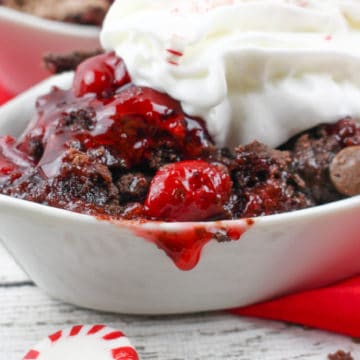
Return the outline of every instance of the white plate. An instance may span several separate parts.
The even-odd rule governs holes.
[[[44,54],[51,53],[65,53],[77,50],[93,50],[100,47],[98,38],[99,32],[99,28],[95,26],[87,26],[71,24],[44,19],[1,6],[0,7],[0,77],[3,86],[11,92],[16,94],[28,88],[49,75],[42,64],[42,58]]]
[[[249,226],[246,220],[199,223],[179,223],[149,222],[142,224],[120,221],[116,224],[94,218],[0,195],[0,237],[21,266],[39,286],[54,297],[85,307],[123,313],[154,314],[180,313],[221,309],[251,304],[281,295],[330,283],[360,273],[360,238],[360,196],[314,208],[254,219],[254,224]],[[180,271],[165,253],[139,234],[164,232],[181,234],[195,227],[215,231],[219,229],[248,228],[239,240],[223,243],[212,240],[204,247],[199,263],[192,271]],[[73,74],[68,73],[49,79],[0,108],[0,134],[20,134],[34,111],[33,105],[36,97],[44,93],[54,84],[69,85]]]

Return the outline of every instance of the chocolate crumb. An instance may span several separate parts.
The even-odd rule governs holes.
[[[118,190],[119,188],[120,197],[122,202],[137,201],[144,201],[150,185],[151,177],[139,172],[135,172],[133,173],[124,174],[120,177],[116,183]]]
[[[232,240],[224,233],[220,231],[218,231],[214,233],[214,238],[217,242],[221,243],[226,242],[228,242]]]
[[[342,350],[338,350],[336,353],[330,354],[328,355],[328,359],[331,360],[354,360],[354,359],[349,351],[347,354],[346,352]]]

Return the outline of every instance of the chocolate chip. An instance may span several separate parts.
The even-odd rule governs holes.
[[[342,194],[350,196],[356,195],[360,194],[360,146],[351,146],[343,149],[335,156],[330,165],[330,176],[331,180],[338,191]]]

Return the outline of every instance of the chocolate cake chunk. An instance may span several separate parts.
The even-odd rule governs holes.
[[[261,143],[255,141],[247,145],[238,147],[236,150],[235,166],[232,172],[232,177],[234,184],[234,192],[230,206],[234,218],[245,217],[251,217],[278,213],[308,207],[314,205],[312,198],[307,195],[305,189],[305,182],[295,173],[291,170],[292,160],[291,153],[287,151],[274,150]]]
[[[49,19],[74,23],[92,25],[101,25],[106,14],[113,0],[33,0],[1,0],[0,4],[5,6],[37,16]]]
[[[71,53],[63,54],[48,54],[44,56],[43,61],[46,68],[50,73],[57,74],[68,71],[74,71],[79,64],[85,60],[89,58],[97,55],[102,53],[103,51],[99,49],[92,51],[76,51]]]
[[[22,178],[15,182],[12,187],[4,187],[1,191],[5,194],[27,200],[75,211],[80,211],[87,214],[107,214],[115,215],[122,212],[122,208],[119,204],[119,192],[112,180],[112,175],[108,167],[85,153],[73,149],[69,149],[61,160],[60,168],[54,177],[48,178],[44,175],[41,168],[36,168],[25,173]]]
[[[121,175],[116,183],[119,190],[120,196],[122,202],[139,201],[144,201],[150,185],[151,177],[139,172],[135,172],[133,173],[129,173]]]
[[[175,162],[180,160],[180,155],[176,149],[170,147],[162,146],[153,150],[148,165],[150,169],[158,169],[162,166],[168,163]]]
[[[329,169],[330,165],[336,154],[346,147],[360,144],[360,127],[352,118],[345,118],[334,124],[321,125],[302,134],[289,142],[283,149],[288,149],[293,151],[293,170],[301,176],[306,183],[310,195],[314,198],[315,202],[320,204],[332,201],[338,200],[344,197],[335,187],[330,177]]]

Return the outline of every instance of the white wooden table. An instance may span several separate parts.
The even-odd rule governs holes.
[[[79,323],[104,323],[122,330],[129,336],[143,360],[214,360],[218,359],[237,360],[254,360],[327,359],[327,354],[340,349],[351,352],[355,360],[360,360],[360,344],[350,338],[282,323],[243,318],[225,313],[213,313],[179,316],[155,317],[146,317],[106,314],[82,309],[51,299],[34,285],[12,259],[0,243],[0,360],[21,360],[25,352],[39,340],[57,330]]]

